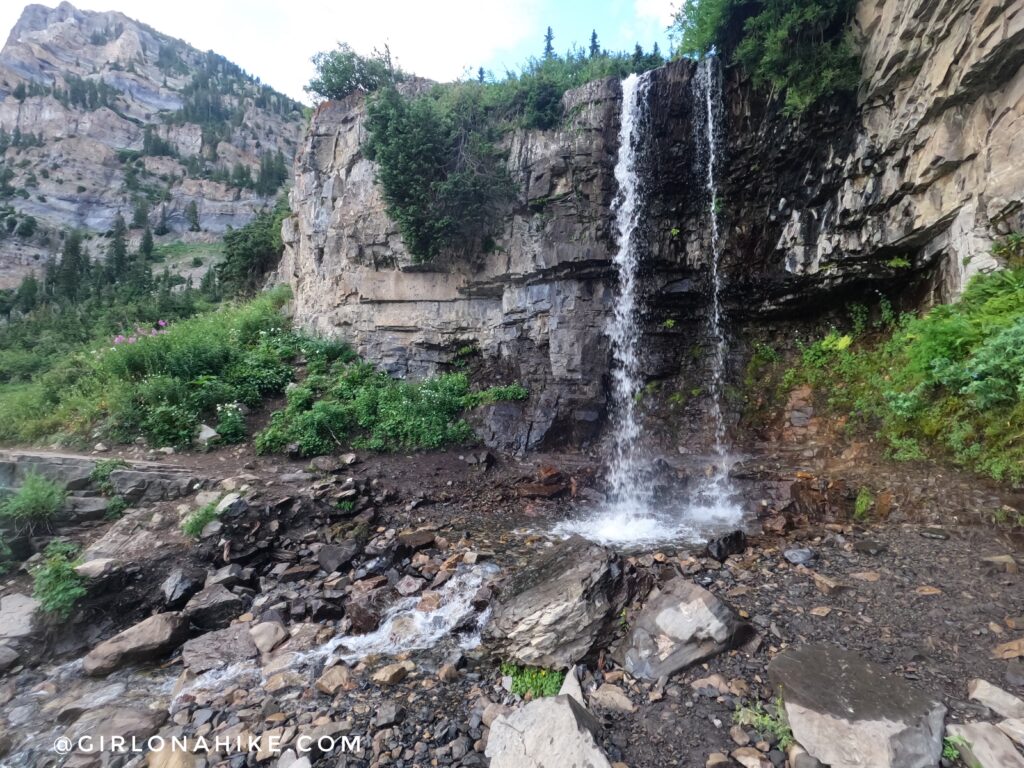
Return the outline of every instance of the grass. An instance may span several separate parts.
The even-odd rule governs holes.
[[[752,707],[740,707],[734,714],[733,719],[738,725],[750,727],[763,736],[771,736],[782,751],[786,751],[794,742],[793,734],[786,717],[784,705],[781,698],[776,698],[771,705],[771,709],[767,709],[759,702]]]
[[[66,542],[52,542],[45,550],[43,563],[33,571],[34,585],[33,595],[40,603],[43,610],[59,619],[65,620],[70,617],[78,601],[86,595],[85,580],[75,572],[76,560],[78,549],[76,545]]]
[[[21,486],[0,505],[0,521],[8,521],[15,531],[31,533],[40,528],[47,527],[64,503],[67,493],[61,486],[30,470],[26,475]]]
[[[90,473],[90,480],[103,494],[108,496],[113,495],[115,489],[110,480],[111,475],[115,470],[129,466],[128,462],[122,459],[116,458],[99,460]]]
[[[992,478],[1018,486],[1024,484],[1024,267],[974,277],[957,303],[936,307],[922,316],[905,315],[898,318],[884,302],[874,326],[860,321],[852,334],[834,330],[815,343],[803,347],[798,364],[787,372],[781,385],[787,389],[806,382],[820,394],[823,408],[847,419],[847,430],[875,435],[895,460],[918,460],[928,457],[951,458],[954,462]]]
[[[211,522],[217,519],[218,515],[216,510],[218,501],[214,501],[209,503],[190,514],[182,523],[181,527],[184,534],[194,538],[199,538],[204,528]]]
[[[511,663],[503,663],[500,667],[501,675],[512,677],[512,693],[524,698],[528,695],[533,699],[557,695],[565,678],[565,672],[532,667],[519,666]]]
[[[325,373],[315,373],[287,392],[287,407],[273,414],[267,428],[255,436],[255,446],[259,453],[278,453],[294,445],[302,456],[315,456],[350,447],[378,451],[429,449],[470,441],[473,436],[472,428],[460,417],[465,409],[500,401],[526,399],[528,392],[521,386],[496,387],[472,393],[466,374],[455,373],[415,382],[394,379],[365,362],[341,358]]]
[[[868,519],[872,507],[874,503],[874,497],[869,488],[865,487],[861,487],[858,492],[855,502],[854,511],[854,518],[859,521],[864,521]]]
[[[948,736],[943,738],[942,758],[949,761],[954,762],[961,759],[961,749],[965,747],[969,746],[969,742],[962,736]]]

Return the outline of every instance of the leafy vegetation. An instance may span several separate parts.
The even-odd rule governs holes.
[[[786,751],[794,742],[792,731],[787,720],[784,705],[781,698],[776,698],[772,704],[770,710],[765,708],[759,701],[752,707],[740,707],[734,714],[734,720],[737,724],[750,727],[763,736],[769,736],[773,737],[779,749]]]
[[[33,471],[29,471],[25,476],[20,487],[0,504],[0,522],[8,523],[15,531],[32,533],[39,528],[47,526],[61,508],[66,497],[66,491],[58,484]]]
[[[224,260],[215,268],[221,289],[231,295],[250,296],[260,289],[268,274],[278,265],[283,249],[281,234],[282,223],[289,213],[287,199],[281,196],[272,210],[259,213],[254,220],[244,227],[224,233]]]
[[[790,115],[800,114],[824,98],[837,93],[855,90],[859,81],[859,63],[847,29],[855,4],[854,0],[686,0],[676,15],[674,26],[680,38],[678,54],[697,56],[717,52],[738,63],[751,75],[757,86],[774,94],[784,94],[784,112]]]
[[[207,504],[191,513],[182,523],[182,530],[184,534],[194,538],[199,538],[203,530],[208,524],[216,519],[218,515],[216,510],[218,502],[214,501]]]
[[[86,595],[85,580],[75,572],[76,558],[79,549],[74,544],[59,541],[50,543],[45,550],[43,563],[33,571],[34,585],[34,596],[40,603],[43,610],[59,619],[69,618],[79,600]]]
[[[529,695],[531,699],[557,695],[565,678],[565,672],[532,667],[519,666],[511,663],[503,663],[500,667],[501,675],[512,677],[512,693],[522,697]]]
[[[969,742],[962,736],[947,736],[943,738],[942,758],[953,763],[961,759],[961,749],[969,746]]]
[[[112,495],[115,489],[110,479],[111,474],[116,470],[129,466],[125,460],[117,458],[99,460],[90,473],[90,479],[104,495]]]
[[[855,500],[854,511],[854,518],[860,521],[868,520],[871,509],[874,504],[874,497],[869,488],[862,486],[859,490]]]
[[[465,409],[506,399],[525,399],[527,391],[518,385],[471,392],[467,377],[461,373],[442,375],[435,378],[413,382],[394,379],[365,362],[354,360],[348,355],[334,360],[328,373],[315,373],[287,392],[287,407],[273,414],[268,427],[256,436],[255,445],[259,453],[281,452],[294,444],[302,456],[315,456],[350,446],[379,451],[437,448],[447,444],[466,442],[472,438],[472,430],[460,416]]]
[[[887,338],[871,328],[856,336],[833,331],[820,340],[804,348],[798,365],[786,373],[785,386],[806,383],[827,394],[825,405],[848,416],[849,429],[874,431],[897,460],[923,459],[927,454],[950,456],[960,464],[999,480],[1024,484],[1024,267],[975,276],[957,303],[936,307],[921,317],[907,315],[897,318],[885,304],[877,326],[891,330]]]
[[[499,78],[480,69],[476,79],[436,86],[428,91],[405,96],[395,85],[407,76],[391,61],[390,51],[363,58],[344,45],[334,52],[317,54],[317,75],[306,90],[326,98],[341,98],[357,91],[375,94],[369,103],[367,152],[377,163],[379,180],[390,215],[398,224],[407,248],[417,261],[429,261],[448,251],[462,255],[484,253],[493,248],[495,213],[512,199],[514,190],[505,168],[501,139],[515,127],[550,129],[562,120],[562,98],[566,90],[596,79],[645,71],[664,63],[658,49],[646,54],[639,46],[631,53],[610,53],[602,49],[593,35],[589,50],[573,49],[562,56],[555,53],[549,29],[542,58],[530,59],[519,72],[509,71]]]

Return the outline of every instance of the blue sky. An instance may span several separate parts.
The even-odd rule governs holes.
[[[72,0],[78,7],[91,10],[117,10],[203,49],[214,49],[274,87],[308,103],[302,88],[314,71],[309,59],[316,51],[331,49],[341,40],[363,53],[387,42],[403,68],[437,80],[455,79],[482,66],[499,74],[542,51],[546,26],[553,27],[556,51],[563,52],[574,42],[586,47],[592,29],[596,29],[603,48],[631,50],[637,41],[648,50],[656,40],[664,51],[668,48],[667,26],[676,0],[507,0],[489,3],[478,0],[267,0],[176,0],[172,3],[149,0]],[[0,27],[4,38],[17,19],[22,6],[8,0],[0,5]],[[43,0],[43,5],[55,6],[59,0]]]

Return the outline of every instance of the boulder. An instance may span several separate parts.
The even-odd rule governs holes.
[[[338,544],[325,544],[316,555],[320,566],[327,574],[340,570],[351,562],[361,551],[361,546],[354,538]]]
[[[587,655],[610,636],[613,620],[630,597],[631,585],[622,562],[614,552],[576,537],[557,546],[529,568],[521,569],[503,590],[502,596],[494,603],[492,619],[485,630],[492,652],[505,659],[512,659],[522,664],[552,668],[567,668]]]
[[[1,674],[12,668],[18,663],[20,656],[17,651],[4,644],[0,644],[0,674]]]
[[[173,609],[178,609],[185,605],[189,599],[203,588],[206,575],[200,568],[176,568],[168,574],[161,587],[166,607]]]
[[[33,630],[33,624],[40,607],[40,603],[32,597],[18,593],[13,593],[0,598],[0,640],[15,640],[29,636]]]
[[[255,625],[249,630],[253,641],[258,650],[262,653],[269,653],[282,642],[289,637],[288,631],[280,622],[274,621],[266,621]]]
[[[1024,718],[1024,701],[982,679],[975,679],[970,681],[968,688],[969,698],[978,702],[1002,717],[1010,719],[1019,719]]]
[[[184,613],[194,624],[202,629],[208,630],[219,629],[227,626],[243,609],[243,600],[221,585],[213,585],[205,588],[189,600],[185,606]]]
[[[641,612],[633,619],[621,651],[623,668],[634,677],[651,680],[674,674],[690,665],[742,644],[753,634],[752,628],[737,615],[731,607],[706,590],[681,577],[670,580],[655,594],[649,597]]]
[[[746,538],[743,530],[736,530],[711,540],[707,544],[706,549],[708,556],[720,562],[724,562],[729,556],[736,554],[742,554],[746,548]]]
[[[84,736],[92,737],[94,745],[102,740],[109,744],[112,737],[123,737],[129,745],[133,739],[142,744],[151,736],[157,732],[168,716],[166,709],[158,709],[148,710],[137,707],[104,706],[88,710],[77,719],[64,735],[76,742]],[[71,758],[69,765],[100,765],[99,752],[85,755],[85,763],[73,762],[83,755],[77,754]],[[95,763],[90,758],[96,758]]]
[[[324,671],[322,675],[315,681],[315,688],[319,691],[328,695],[333,695],[342,690],[351,690],[355,685],[352,673],[349,667],[343,663],[339,663]]]
[[[230,627],[208,633],[192,639],[184,644],[182,655],[185,666],[192,672],[196,674],[210,670],[222,668],[234,663],[254,658],[258,655],[258,650],[246,624],[237,624]]]
[[[567,768],[574,765],[580,768],[611,768],[611,764],[596,742],[595,736],[600,730],[599,722],[569,694],[537,699],[510,713],[499,716],[491,724],[485,754],[490,760],[490,768]]]
[[[972,768],[1024,768],[1024,760],[1009,737],[996,726],[989,723],[952,724],[946,729],[950,736],[964,740],[957,747],[964,763]]]
[[[946,708],[932,697],[909,686],[903,679],[891,676],[874,664],[851,652],[832,646],[808,645],[785,650],[774,658],[768,668],[769,678],[782,697],[794,738],[814,757],[832,768],[936,768],[942,749],[943,724]]]
[[[125,630],[95,647],[83,660],[83,670],[90,675],[105,675],[127,664],[157,658],[178,647],[187,638],[188,628],[188,620],[178,612],[169,612],[156,614]]]

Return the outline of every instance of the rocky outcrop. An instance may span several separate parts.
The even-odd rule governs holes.
[[[882,294],[895,302],[916,303],[955,296],[971,272],[993,267],[988,247],[999,233],[1024,227],[1024,173],[1017,162],[1024,109],[1024,9],[1009,0],[861,0],[854,25],[863,53],[864,82],[856,99],[838,100],[799,120],[785,118],[735,69],[722,76],[721,137],[717,158],[724,308],[731,351],[726,377],[738,382],[745,362],[743,340],[765,323],[814,323],[851,300],[872,303]],[[608,79],[566,93],[563,124],[549,132],[515,130],[507,136],[508,166],[519,194],[505,214],[494,252],[441,258],[429,265],[413,265],[374,183],[374,164],[362,155],[366,115],[361,97],[320,105],[296,160],[293,216],[283,227],[286,252],[279,276],[294,288],[296,321],[309,329],[350,339],[365,356],[398,376],[419,376],[448,369],[461,349],[479,350],[484,378],[519,381],[531,390],[529,403],[494,405],[478,416],[479,433],[492,445],[513,450],[593,439],[604,420],[610,356],[604,330],[616,294],[611,221],[621,88]],[[663,425],[658,437],[685,451],[699,451],[707,406],[711,340],[706,332],[710,275],[704,95],[696,89],[693,61],[677,61],[651,73],[649,135],[644,157],[648,186],[643,279],[643,367],[649,379],[675,394],[673,418],[688,424]]]
[[[23,238],[5,231],[0,238],[0,288],[11,287],[58,249],[57,230],[79,228],[104,233],[119,213],[130,221],[138,197],[149,197],[153,227],[163,222],[170,232],[202,240],[242,225],[273,200],[254,191],[196,176],[200,158],[230,172],[238,162],[257,174],[262,153],[281,151],[290,162],[303,126],[299,105],[254,81],[221,57],[198,50],[116,12],[84,12],[65,2],[54,8],[28,5],[0,52],[0,126],[9,140],[17,131],[21,146],[0,147],[0,166],[12,170],[9,195],[0,194],[0,206],[11,205],[19,217],[34,216],[39,226],[37,233]],[[184,112],[194,76],[212,77],[213,87],[225,90],[210,107],[213,125],[222,117],[227,133],[209,133],[191,112]],[[186,209],[195,204],[203,233],[191,233]],[[144,154],[147,131],[164,146]],[[86,244],[95,257],[105,252],[103,240]]]
[[[794,738],[814,757],[833,768],[934,768],[941,754],[945,706],[852,652],[829,646],[805,646],[786,650],[774,658],[768,668],[770,680],[782,698]]]
[[[732,608],[708,591],[682,578],[676,578],[666,584],[650,599],[632,623],[624,644],[623,668],[634,677],[651,680],[670,676],[691,665],[741,644],[753,635],[752,628],[738,616]]]
[[[586,657],[599,643],[628,598],[630,585],[622,560],[609,550],[576,538],[559,546],[525,571],[515,576],[503,590],[504,594],[494,607],[494,614],[485,631],[494,653],[526,665],[564,669]]]

